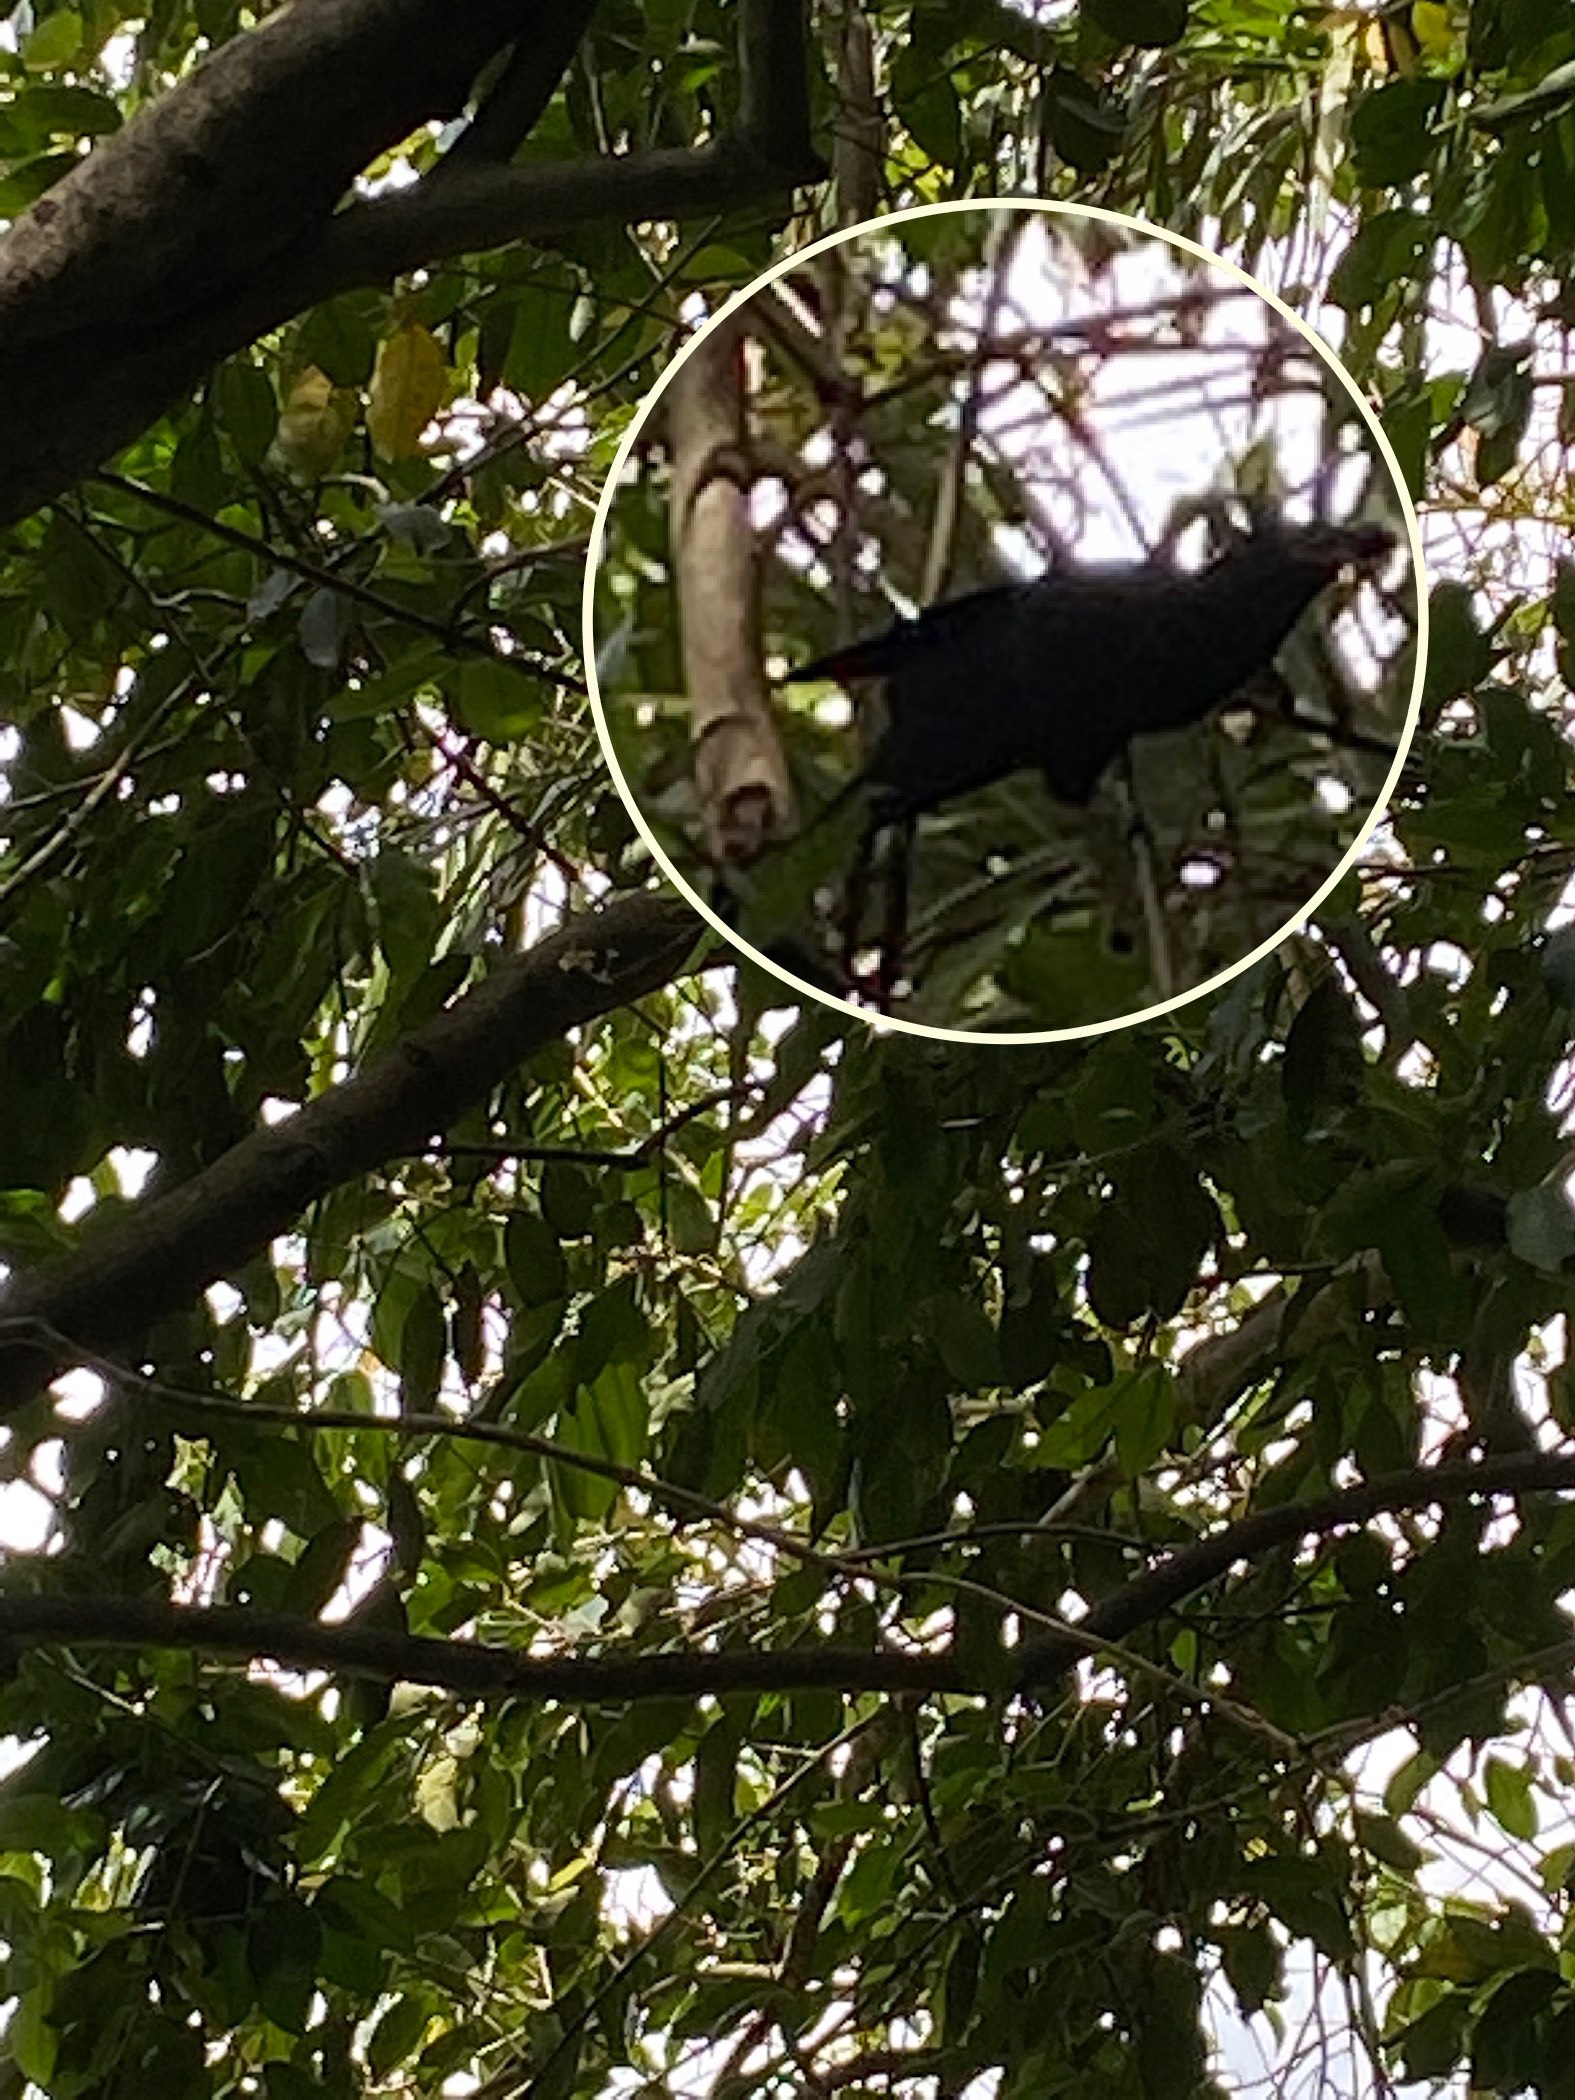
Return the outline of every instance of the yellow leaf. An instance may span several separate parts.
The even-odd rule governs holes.
[[[311,365],[296,379],[279,417],[273,447],[287,466],[302,479],[316,481],[330,469],[354,426],[358,403],[354,390],[336,388],[326,373]]]
[[[1430,60],[1442,63],[1452,62],[1458,55],[1456,34],[1451,7],[1434,0],[1415,0],[1411,10],[1411,25],[1418,44]]]
[[[376,450],[384,458],[396,461],[418,453],[422,435],[444,398],[448,368],[441,348],[433,334],[420,323],[409,323],[382,342],[370,387],[367,427]]]

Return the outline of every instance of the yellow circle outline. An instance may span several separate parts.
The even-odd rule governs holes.
[[[1187,238],[1134,216],[1103,207],[1027,198],[995,197],[911,207],[874,217],[793,250],[732,296],[678,352],[642,401],[610,465],[592,523],[582,589],[582,645],[588,690],[603,756],[628,810],[665,876],[729,945],[798,993],[875,1029],[970,1045],[1020,1045],[1090,1039],[1154,1019],[1220,990],[1302,928],[1347,872],[1384,816],[1417,727],[1428,652],[1428,594],[1417,515],[1394,451],[1372,408],[1332,347],[1295,311],[1238,265]],[[798,978],[759,952],[727,925],[671,862],[649,826],[619,765],[602,702],[596,665],[594,589],[609,519],[625,467],[653,407],[676,372],[704,340],[767,285],[819,253],[870,232],[936,214],[1016,209],[1092,219],[1135,229],[1231,274],[1289,322],[1344,385],[1387,467],[1405,519],[1417,604],[1415,672],[1403,730],[1390,771],[1365,823],[1341,861],[1302,908],[1242,959],[1199,985],[1137,1011],[1073,1028],[1027,1031],[961,1030],[867,1012]]]

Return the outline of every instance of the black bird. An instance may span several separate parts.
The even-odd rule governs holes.
[[[1262,517],[1198,572],[1184,572],[1160,562],[1074,569],[954,598],[791,671],[783,681],[884,679],[887,723],[863,772],[835,800],[866,783],[874,792],[874,831],[912,818],[1026,767],[1041,771],[1052,794],[1066,803],[1086,804],[1105,770],[1136,736],[1200,721],[1268,666],[1310,603],[1347,568],[1373,566],[1392,550],[1396,536],[1383,524],[1295,524]]]

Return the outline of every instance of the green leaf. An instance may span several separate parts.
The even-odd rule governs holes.
[[[454,712],[467,731],[491,743],[505,744],[522,739],[541,723],[545,698],[540,686],[518,668],[491,657],[469,657],[459,664],[449,688]]]
[[[931,1300],[925,1308],[925,1322],[933,1335],[939,1355],[950,1377],[965,1391],[976,1392],[1000,1382],[1001,1374],[999,1344],[995,1325],[972,1297],[960,1293],[949,1293]]]
[[[1439,1762],[1425,1751],[1418,1751],[1405,1761],[1392,1776],[1384,1791],[1383,1804],[1390,1817],[1397,1818],[1409,1812],[1425,1787],[1438,1774]]]
[[[1249,1860],[1241,1870],[1245,1890],[1259,1898],[1295,1937],[1308,1939],[1333,1962],[1349,1960],[1356,1948],[1343,1905],[1340,1878],[1332,1859],[1282,1856]]]
[[[1130,1037],[1107,1038],[1092,1048],[1087,1067],[1070,1094],[1072,1129],[1078,1143],[1089,1153],[1098,1154],[1126,1146],[1147,1135],[1155,1114],[1155,1072],[1153,1058]]]
[[[1358,1809],[1353,1817],[1356,1841],[1374,1857],[1403,1874],[1412,1875],[1432,1856],[1410,1838],[1399,1823],[1389,1817]]]
[[[1518,1191],[1508,1199],[1507,1227],[1510,1249],[1522,1260],[1546,1274],[1560,1274],[1566,1262],[1575,1254],[1575,1210],[1561,1184],[1545,1183],[1531,1189]]]
[[[330,701],[328,712],[335,721],[369,718],[395,712],[422,687],[441,683],[451,661],[446,652],[436,649],[413,649],[381,673],[352,686],[342,687]]]
[[[1200,2090],[1206,2067],[1199,2017],[1202,1982],[1194,1963],[1167,1952],[1152,1952],[1147,1960],[1143,1994],[1135,2009],[1136,2057],[1144,2100],[1193,2100]]]
[[[526,288],[512,304],[513,320],[501,373],[503,383],[526,404],[542,403],[580,360],[583,351],[570,332],[579,294],[573,289],[543,285]]]
[[[1474,468],[1479,486],[1485,487],[1499,480],[1514,464],[1529,423],[1533,400],[1533,385],[1530,367],[1531,344],[1495,345],[1485,352],[1467,386],[1458,411],[1466,423],[1480,433]]]
[[[631,1468],[644,1458],[647,1446],[648,1414],[641,1378],[633,1362],[609,1362],[588,1388],[583,1386],[569,1413],[560,1414],[556,1427],[557,1440],[569,1448]],[[590,1473],[566,1461],[554,1461],[549,1468],[555,1498],[572,1518],[596,1523],[605,1517],[620,1493],[617,1483]]]
[[[108,135],[119,129],[123,118],[115,101],[83,85],[53,83],[23,84],[0,109],[0,154],[9,159],[26,159],[43,150],[54,140],[92,138]]]
[[[1470,1995],[1464,1992],[1450,1992],[1402,2030],[1394,2043],[1408,2079],[1416,2081],[1443,2079],[1454,2071],[1460,2060],[1471,2007]]]
[[[1419,276],[1419,265],[1430,256],[1436,235],[1432,222],[1414,211],[1398,209],[1366,217],[1329,278],[1329,295],[1333,302],[1352,313],[1373,306],[1397,281]]]
[[[585,1168],[570,1162],[551,1160],[543,1165],[540,1183],[540,1200],[542,1212],[552,1230],[560,1240],[582,1238],[592,1231],[597,1215],[596,1185]]]
[[[0,181],[0,215],[15,217],[27,210],[44,194],[78,165],[78,156],[71,152],[40,155],[10,170]]]
[[[1088,1296],[1095,1314],[1109,1327],[1130,1327],[1149,1312],[1166,1319],[1179,1310],[1196,1281],[1201,1262],[1220,1229],[1215,1204],[1202,1187],[1196,1168],[1169,1144],[1149,1144],[1115,1167],[1113,1193],[1105,1199],[1089,1238]]]
[[[437,1397],[447,1344],[447,1319],[436,1289],[429,1285],[423,1287],[407,1310],[400,1329],[398,1356],[402,1404],[407,1412],[427,1412]]]
[[[1115,1441],[1117,1460],[1123,1474],[1130,1479],[1139,1478],[1168,1446],[1178,1421],[1174,1378],[1168,1366],[1151,1362],[1111,1395],[1117,1407]]]
[[[1065,67],[1052,67],[1045,89],[1045,121],[1050,141],[1056,153],[1080,174],[1093,175],[1104,171],[1119,152],[1127,131],[1126,107],[1110,94]]]
[[[333,467],[356,422],[359,405],[354,392],[335,386],[326,372],[312,365],[297,377],[279,415],[274,451],[301,480],[315,483]]]
[[[1303,1134],[1322,1126],[1354,1103],[1361,1091],[1365,1069],[1359,1024],[1349,998],[1332,978],[1326,977],[1309,994],[1288,1031],[1280,1074],[1282,1094],[1292,1128]]]
[[[277,1601],[277,1607],[305,1617],[316,1617],[341,1588],[363,1533],[363,1523],[359,1516],[339,1517],[312,1536],[291,1569]]]
[[[81,50],[85,31],[82,12],[75,8],[58,8],[43,17],[21,45],[22,60],[30,70],[49,71],[69,64]]]
[[[725,1712],[702,1736],[696,1752],[694,1768],[694,1808],[695,1842],[703,1860],[720,1853],[737,1819],[735,1800],[742,1735],[735,1718]]]
[[[439,510],[429,505],[417,503],[379,505],[377,513],[379,520],[395,544],[422,561],[441,550],[453,537],[452,529]]]
[[[504,1231],[505,1265],[523,1306],[529,1308],[563,1300],[568,1271],[557,1235],[540,1215],[528,1208],[517,1208],[509,1218]]]
[[[217,511],[225,502],[229,486],[216,430],[209,416],[204,413],[178,444],[171,462],[170,475],[171,492],[184,501],[208,512]]]
[[[1421,74],[1395,80],[1357,100],[1350,126],[1355,170],[1360,183],[1375,187],[1398,185],[1410,181],[1425,168],[1435,145],[1431,122],[1447,91],[1444,81]]]
[[[1550,1949],[1548,1965],[1517,1970],[1497,1985],[1480,2015],[1471,2041],[1471,2077],[1473,2086],[1481,2092],[1514,2093],[1527,2091],[1537,2072],[1543,2050],[1537,2020],[1560,1990],[1560,1977]]]
[[[422,1993],[411,1993],[397,1999],[381,2014],[367,2041],[367,2063],[372,2075],[385,2080],[413,2054],[431,2016],[431,2009]]]
[[[942,167],[956,167],[962,159],[961,111],[955,86],[945,67],[937,63],[934,53],[913,42],[902,48],[891,70],[891,94],[899,120],[918,146]]]
[[[271,381],[265,371],[247,357],[226,360],[214,377],[214,396],[218,419],[244,465],[261,465],[276,434],[279,413]]]
[[[1225,1972],[1243,2016],[1251,2018],[1282,1993],[1282,1955],[1280,1944],[1266,1922],[1254,1925],[1220,1927],[1215,1934]]]
[[[1432,393],[1428,387],[1415,387],[1401,393],[1387,403],[1382,414],[1383,428],[1395,453],[1407,491],[1415,501],[1423,497],[1434,422]]]
[[[1493,644],[1477,619],[1474,593],[1465,582],[1444,578],[1432,588],[1429,601],[1429,645],[1422,704],[1423,719],[1431,724],[1448,701],[1468,693],[1486,678],[1494,661]]]
[[[901,1862],[901,1850],[894,1842],[869,1842],[858,1851],[838,1887],[835,1908],[836,1915],[852,1928],[884,1910],[891,1894]]]
[[[1471,111],[1471,120],[1475,125],[1496,127],[1531,114],[1558,108],[1575,100],[1575,59],[1553,67],[1534,85],[1524,90],[1482,103]]]
[[[367,876],[375,904],[378,940],[395,980],[406,985],[429,961],[441,922],[430,867],[396,847],[384,847],[371,861]]]
[[[650,1327],[639,1307],[634,1279],[627,1275],[597,1295],[580,1315],[577,1367],[580,1378],[587,1383],[597,1378],[604,1366],[616,1363],[642,1367],[648,1357],[651,1341]]]
[[[373,294],[358,291],[336,298],[313,310],[304,320],[297,338],[297,351],[303,363],[317,368],[339,388],[358,389],[366,384],[372,372],[377,346],[375,325],[378,303]]]
[[[694,1256],[709,1252],[715,1244],[717,1235],[716,1220],[711,1206],[704,1195],[684,1177],[676,1174],[669,1182],[667,1194],[668,1231],[673,1250],[676,1254]]]
[[[1526,1765],[1513,1765],[1495,1755],[1485,1760],[1483,1772],[1485,1793],[1489,1810],[1507,1835],[1526,1842],[1534,1840],[1539,1830],[1539,1818],[1533,1791],[1533,1774]]]
[[[325,587],[314,590],[306,601],[298,618],[298,634],[302,652],[309,662],[322,669],[333,671],[339,668],[355,619],[355,610],[350,600],[341,592]]]
[[[412,458],[420,452],[423,435],[443,401],[447,389],[448,367],[441,344],[425,325],[412,321],[398,328],[380,344],[368,396],[366,429],[380,456],[394,463]]]

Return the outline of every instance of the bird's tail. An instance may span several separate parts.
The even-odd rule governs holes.
[[[888,631],[848,644],[786,672],[780,682],[786,684],[825,680],[842,682],[886,675],[892,668],[898,633]]]

